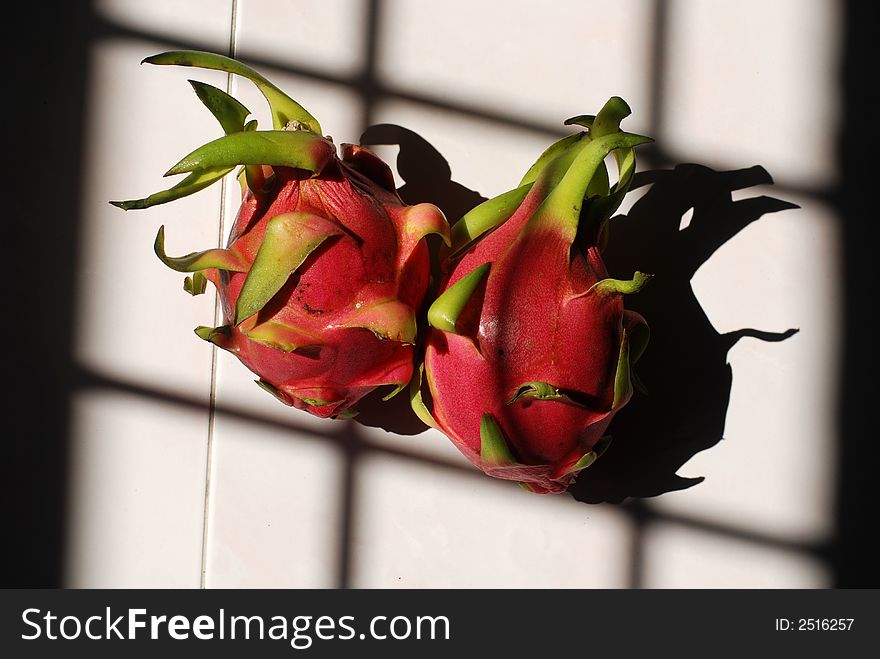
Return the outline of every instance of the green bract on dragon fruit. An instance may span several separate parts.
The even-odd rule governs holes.
[[[397,195],[392,174],[386,164],[365,148],[343,143],[340,154],[312,115],[261,75],[235,60],[217,54],[175,50],[145,59],[150,64],[192,66],[229,72],[251,79],[269,103],[274,128],[258,131],[255,120],[247,121],[250,111],[234,98],[210,85],[192,81],[193,90],[220,123],[225,135],[197,149],[175,164],[165,175],[186,174],[177,185],[139,200],[110,203],[124,209],[143,209],[197,192],[241,167],[242,203],[226,246],[173,258],[166,254],[164,228],[160,228],[154,245],[157,256],[171,269],[191,273],[183,287],[192,294],[204,292],[208,280],[217,287],[225,320],[220,327],[198,327],[195,334],[235,355],[260,378],[257,383],[285,403],[322,417],[350,417],[358,400],[379,387],[390,386],[399,391],[412,380],[418,313],[431,277],[426,237],[437,233],[449,242],[449,228],[441,211],[431,204],[405,205]]]
[[[453,225],[451,247],[440,292],[428,311],[429,330],[420,378],[415,379],[410,393],[414,410],[427,423],[442,431],[472,463],[490,476],[517,481],[535,493],[560,493],[608,447],[607,428],[614,415],[632,396],[631,367],[646,346],[649,332],[644,318],[624,309],[623,296],[640,290],[650,277],[637,271],[631,280],[610,279],[600,254],[607,223],[628,190],[636,166],[634,147],[651,139],[621,131],[618,125],[631,111],[623,100],[614,96],[596,116],[578,116],[565,123],[587,129],[552,144],[526,174],[517,188],[479,205]],[[619,177],[612,186],[604,159],[613,152]]]

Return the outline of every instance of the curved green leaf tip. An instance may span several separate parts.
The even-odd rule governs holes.
[[[601,438],[596,444],[591,451],[585,454],[571,467],[565,473],[565,475],[574,474],[592,465],[606,451],[612,440],[612,436],[608,435]]]
[[[198,337],[226,350],[230,339],[230,326],[220,326],[215,328],[207,326],[198,326],[194,331]]]
[[[572,474],[580,471],[593,464],[598,457],[595,452],[591,451],[582,456],[571,468],[566,471],[566,474]]]
[[[188,276],[185,278],[183,287],[186,292],[193,296],[204,294],[207,286],[207,279],[202,271],[196,271],[192,276]]]
[[[392,399],[404,389],[408,386],[409,382],[405,382],[394,385],[391,385],[396,387],[389,393],[382,397],[382,401],[386,402]]]
[[[580,407],[584,407],[584,404],[572,398],[550,383],[538,381],[533,381],[524,383],[518,387],[506,404],[510,405],[523,398],[530,399],[535,399],[541,401],[554,401],[566,404]]]
[[[213,86],[199,81],[189,80],[197,96],[218,121],[226,134],[242,131],[247,118],[250,113],[249,109],[229,94]]]
[[[270,383],[262,379],[254,380],[254,381],[259,387],[270,394],[285,405],[292,406],[293,402],[289,396]]]
[[[511,217],[518,208],[531,188],[531,182],[483,202],[466,213],[451,228],[451,247],[450,258],[454,258],[465,250],[480,236],[502,224]]]
[[[591,131],[594,137],[600,137],[611,133],[618,132],[621,121],[632,113],[631,109],[624,99],[617,96],[613,96],[602,107],[592,122]]]
[[[579,125],[586,128],[591,129],[596,119],[596,115],[578,115],[565,120],[563,125]]]
[[[142,63],[158,65],[175,65],[196,67],[227,72],[242,76],[254,83],[269,103],[274,128],[281,130],[291,122],[295,122],[313,133],[322,134],[321,127],[316,118],[262,75],[241,62],[219,54],[203,51],[181,50],[161,53],[144,59]]]
[[[614,384],[614,396],[611,409],[615,410],[619,408],[627,402],[633,391],[631,377],[630,357],[629,338],[628,333],[624,332],[620,348],[617,367]]]
[[[229,134],[203,145],[190,153],[169,169],[163,176],[168,176],[212,168],[228,167],[233,168],[237,165],[276,165],[308,170],[318,174],[336,153],[332,143],[308,131],[252,131],[248,130]]]
[[[169,257],[165,252],[165,237],[164,226],[161,226],[154,242],[154,251],[158,257],[165,265],[178,272],[194,272],[212,268],[230,271],[243,272],[247,271],[247,265],[236,252],[227,249],[217,248],[187,254],[181,257]]]
[[[524,383],[520,386],[509,400],[508,405],[523,397],[530,398],[536,398],[544,400],[550,400],[562,398],[556,388],[552,385],[546,382],[533,381]]]
[[[124,210],[142,210],[153,206],[170,202],[195,193],[215,183],[232,171],[233,167],[224,167],[210,167],[194,171],[185,178],[171,188],[150,195],[143,199],[123,201],[109,201],[110,204]]]
[[[502,430],[491,413],[484,413],[481,418],[480,426],[481,448],[481,460],[484,466],[493,467],[510,466],[518,463],[508,447]]]
[[[419,363],[417,367],[414,371],[412,379],[409,385],[409,392],[411,407],[414,412],[425,425],[439,430],[439,426],[425,403],[422,393],[422,384],[424,376],[424,363]]]
[[[487,262],[463,277],[441,294],[431,305],[428,311],[427,318],[430,325],[439,330],[456,333],[456,323],[465,306],[490,268],[490,263]]]
[[[601,280],[592,286],[590,290],[605,295],[610,295],[619,294],[626,295],[639,293],[654,276],[637,270],[631,280],[622,280],[609,278]]]

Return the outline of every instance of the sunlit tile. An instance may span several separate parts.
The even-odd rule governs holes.
[[[682,158],[697,159],[705,164],[725,166],[764,165],[780,181],[795,182],[799,185],[832,185],[836,179],[835,147],[839,92],[837,84],[840,4],[818,0],[786,0],[772,3],[751,0],[721,5],[693,0],[675,0],[669,4],[668,58],[663,93],[664,129],[660,146]]]
[[[566,496],[540,496],[523,491],[514,483],[495,480],[464,466],[462,472],[376,455],[366,457],[359,466],[355,494],[356,498],[354,540],[351,548],[354,587],[496,587],[616,588],[627,584],[629,528],[624,518],[611,508],[583,505]]]
[[[796,327],[800,332],[779,343],[743,337],[728,355],[734,375],[722,442],[696,456],[681,469],[682,475],[705,476],[706,480],[694,488],[660,497],[658,506],[792,539],[821,540],[833,533],[837,441],[835,429],[841,313],[839,238],[835,220],[822,205],[765,188],[765,193],[779,195],[803,207],[765,216],[722,247],[698,272],[693,287],[712,324],[720,334],[746,328],[777,332]]]
[[[137,395],[100,390],[78,393],[73,402],[66,526],[65,587],[85,588],[160,587],[198,588],[200,579],[204,504],[207,430],[207,409],[192,409],[147,400]]]
[[[137,0],[95,0],[95,11],[100,17],[127,29],[143,33],[147,39],[153,34],[159,39],[180,39],[191,47],[194,42],[201,48],[224,53],[229,47],[233,0],[189,0],[183,3],[172,0],[154,0],[150,2],[141,2]]]
[[[459,0],[437,3],[396,0],[383,2],[380,59],[381,80],[394,87],[455,103],[471,104],[493,113],[525,119],[554,128],[569,116],[595,112],[612,94],[624,97],[636,111],[632,126],[643,127],[638,117],[648,111],[649,99],[644,77],[650,73],[650,39],[651,3],[633,1],[609,3],[575,2],[553,2],[540,5],[524,0],[500,3],[478,3]]]
[[[299,0],[294,3],[283,0],[237,0],[236,5],[236,45],[240,54],[298,68],[314,70],[318,74],[349,75],[360,70],[366,41],[366,13],[369,3],[358,0]]]
[[[214,428],[206,557],[205,586],[211,588],[260,587],[264,588],[335,587],[337,582],[340,505],[343,474],[337,440],[312,437],[302,430],[273,427],[220,415],[215,419]],[[341,431],[345,426],[340,423],[335,427]]]
[[[646,533],[644,586],[651,588],[827,588],[831,586],[829,573],[821,563],[810,556],[796,551],[768,547],[758,542],[718,536],[708,532],[684,528],[670,524],[656,524]]]

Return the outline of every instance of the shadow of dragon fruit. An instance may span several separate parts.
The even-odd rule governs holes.
[[[449,228],[441,211],[431,204],[405,205],[395,191],[393,176],[385,163],[365,148],[343,143],[340,158],[332,141],[323,136],[318,121],[300,105],[259,74],[235,60],[216,54],[194,51],[171,51],[145,59],[148,64],[198,67],[229,72],[250,79],[264,95],[270,107],[273,129],[257,130],[256,120],[246,121],[251,112],[229,94],[207,84],[190,81],[197,95],[219,122],[226,135],[191,152],[165,174],[187,174],[177,185],[139,200],[111,203],[125,210],[147,208],[192,194],[218,181],[238,167],[243,199],[226,246],[172,258],[165,253],[164,227],[159,229],[154,248],[160,259],[173,270],[194,273],[185,279],[184,288],[193,295],[204,292],[208,280],[218,288],[225,322],[220,327],[199,327],[194,331],[200,337],[234,354],[261,379],[256,382],[283,402],[321,417],[352,417],[357,401],[379,387],[393,386],[395,394],[411,381],[417,332],[416,315],[429,285],[430,261],[425,236],[437,233],[449,242]]]
[[[624,309],[623,296],[640,290],[651,277],[637,271],[631,280],[610,279],[600,255],[607,224],[628,190],[636,165],[634,147],[651,139],[620,131],[619,124],[631,111],[621,98],[611,98],[598,114],[575,117],[565,123],[586,128],[550,146],[522,179],[519,187],[477,206],[452,226],[452,242],[438,296],[428,311],[429,330],[423,363],[410,391],[413,409],[425,422],[443,432],[474,465],[492,477],[518,481],[525,489],[537,493],[563,493],[582,469],[590,465],[609,445],[606,430],[615,412],[627,403],[633,393],[631,367],[647,345],[648,329],[643,317]],[[619,179],[611,186],[605,158],[614,153]]]

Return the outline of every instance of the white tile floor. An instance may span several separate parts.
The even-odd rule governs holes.
[[[130,387],[127,391],[97,390],[76,396],[66,575],[70,586],[291,587],[628,587],[636,573],[647,587],[822,587],[831,583],[828,568],[797,548],[799,543],[821,544],[833,534],[835,357],[839,343],[837,218],[811,195],[812,186],[830,184],[837,168],[832,155],[836,113],[833,68],[838,36],[834,2],[798,1],[740,3],[669,2],[665,60],[655,63],[653,3],[565,0],[539,12],[534,2],[249,0],[170,2],[102,1],[95,5],[100,16],[125,32],[93,44],[84,198],[76,356],[79,366]],[[357,141],[366,123],[396,123],[422,135],[449,161],[455,181],[488,197],[510,188],[570,115],[594,111],[611,94],[623,95],[635,109],[627,128],[652,133],[670,160],[733,170],[762,164],[781,186],[744,190],[737,199],[768,193],[801,206],[757,222],[725,244],[697,273],[693,287],[715,330],[800,328],[800,333],[780,344],[744,339],[730,353],[734,381],[723,442],[693,458],[680,473],[706,479],[695,487],[644,501],[655,520],[639,533],[623,506],[581,504],[568,497],[537,497],[474,472],[438,432],[401,436],[350,422],[322,421],[282,406],[253,385],[251,375],[227,353],[214,354],[191,330],[214,319],[213,296],[191,298],[181,291],[182,278],[155,259],[150,246],[159,224],[167,226],[169,254],[216,245],[235,212],[235,191],[228,189],[225,205],[219,186],[170,205],[124,214],[106,201],[153,192],[167,166],[219,133],[184,81],[192,76],[224,88],[228,80],[220,73],[138,65],[143,56],[188,45],[228,53],[232,43],[238,56],[253,64],[312,111],[337,142]],[[262,120],[268,114],[249,83],[233,79],[230,89]],[[375,448],[348,468],[343,442],[352,432]],[[364,71],[370,7],[377,8],[375,71]],[[368,106],[355,81],[370,72],[379,88]],[[663,96],[653,95],[659,62]]]

